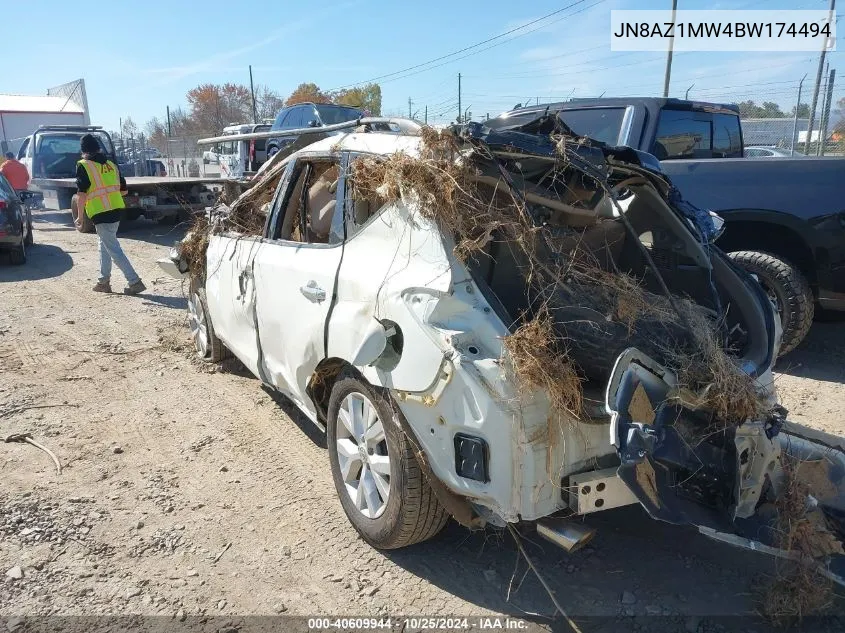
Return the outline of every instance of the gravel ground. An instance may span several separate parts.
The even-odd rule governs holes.
[[[160,620],[134,618],[132,626],[203,624],[217,631],[248,630],[246,616],[335,615],[514,616],[541,630],[568,630],[535,576],[527,571],[510,538],[496,530],[470,534],[453,523],[435,540],[403,551],[377,552],[362,541],[348,523],[333,489],[323,435],[287,404],[266,391],[233,362],[227,367],[204,367],[192,359],[189,349],[181,284],[164,276],[154,263],[181,233],[142,220],[123,228],[122,243],[150,289],[139,297],[91,293],[97,274],[96,237],[74,232],[67,213],[43,211],[35,213],[35,245],[24,268],[0,264],[0,435],[26,431],[57,454],[64,468],[59,476],[48,456],[28,444],[6,443],[0,449],[0,618],[12,632],[33,624],[17,616],[160,616]],[[775,571],[771,559],[712,542],[693,531],[652,521],[636,506],[591,516],[599,534],[590,546],[573,556],[538,541],[526,545],[560,602],[583,631],[767,631],[767,625],[739,618],[755,614],[757,587]],[[841,435],[845,411],[845,324],[817,323],[806,343],[779,364],[778,385],[792,420]],[[844,630],[841,622],[807,623],[823,630]],[[841,601],[835,603],[833,613],[845,614]],[[112,286],[123,287],[118,272]]]

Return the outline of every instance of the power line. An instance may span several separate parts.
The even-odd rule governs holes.
[[[391,81],[402,78],[397,76],[441,61],[472,50],[489,43],[493,42],[531,26],[563,12],[588,0],[576,0],[576,1],[562,8],[500,34],[447,54],[415,65],[404,69],[362,81],[332,89],[333,90],[338,90],[375,82],[387,79]],[[422,72],[445,65],[441,64],[417,72]],[[590,6],[595,6],[606,0],[601,0]],[[419,73],[412,73],[406,76],[411,76]],[[491,46],[482,50],[488,50]],[[548,25],[544,24],[540,28]]]

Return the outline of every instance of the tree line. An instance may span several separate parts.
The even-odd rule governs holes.
[[[169,138],[185,138],[192,139],[217,135],[230,124],[271,121],[283,107],[305,102],[324,103],[353,106],[364,110],[368,115],[377,116],[381,114],[381,87],[373,82],[364,86],[325,92],[313,83],[301,83],[286,99],[267,86],[261,85],[255,87],[255,116],[253,116],[253,105],[251,92],[247,86],[233,83],[216,84],[208,83],[199,85],[186,93],[187,108],[177,107],[170,110],[169,117],[154,117],[145,123],[142,130],[129,116],[122,120],[122,129],[111,136],[125,139],[137,139],[143,134],[146,144],[165,152]]]

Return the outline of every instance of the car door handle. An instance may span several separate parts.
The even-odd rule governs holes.
[[[300,288],[301,293],[307,298],[312,301],[321,302],[326,299],[326,295],[325,291],[317,285],[316,281],[310,280],[307,285]]]

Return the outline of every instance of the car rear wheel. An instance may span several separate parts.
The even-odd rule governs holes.
[[[82,233],[92,233],[95,231],[93,222],[82,209],[81,213],[78,207],[78,199],[77,195],[74,195],[71,200],[71,214],[76,230]]]
[[[806,336],[811,327],[814,314],[814,298],[809,284],[804,276],[795,265],[785,259],[771,253],[752,251],[739,251],[728,254],[735,263],[756,276],[764,289],[776,306],[782,322],[783,334],[779,355],[783,356],[797,347]]]
[[[31,218],[28,218],[27,223],[27,235],[25,239],[24,244],[28,247],[33,245],[34,243],[33,225],[32,224]]]
[[[12,250],[10,252],[10,262],[15,265],[21,265],[25,264],[26,260],[26,244],[23,239],[20,244]]]
[[[327,438],[332,476],[343,508],[350,522],[367,542],[379,549],[397,549],[429,539],[438,534],[448,521],[449,515],[436,498],[415,457],[412,443],[402,430],[388,394],[351,375],[340,379],[333,387],[328,409]]]
[[[220,362],[230,355],[229,351],[215,333],[208,309],[205,291],[198,282],[192,280],[190,295],[188,299],[188,320],[195,351],[200,358],[209,362]]]

